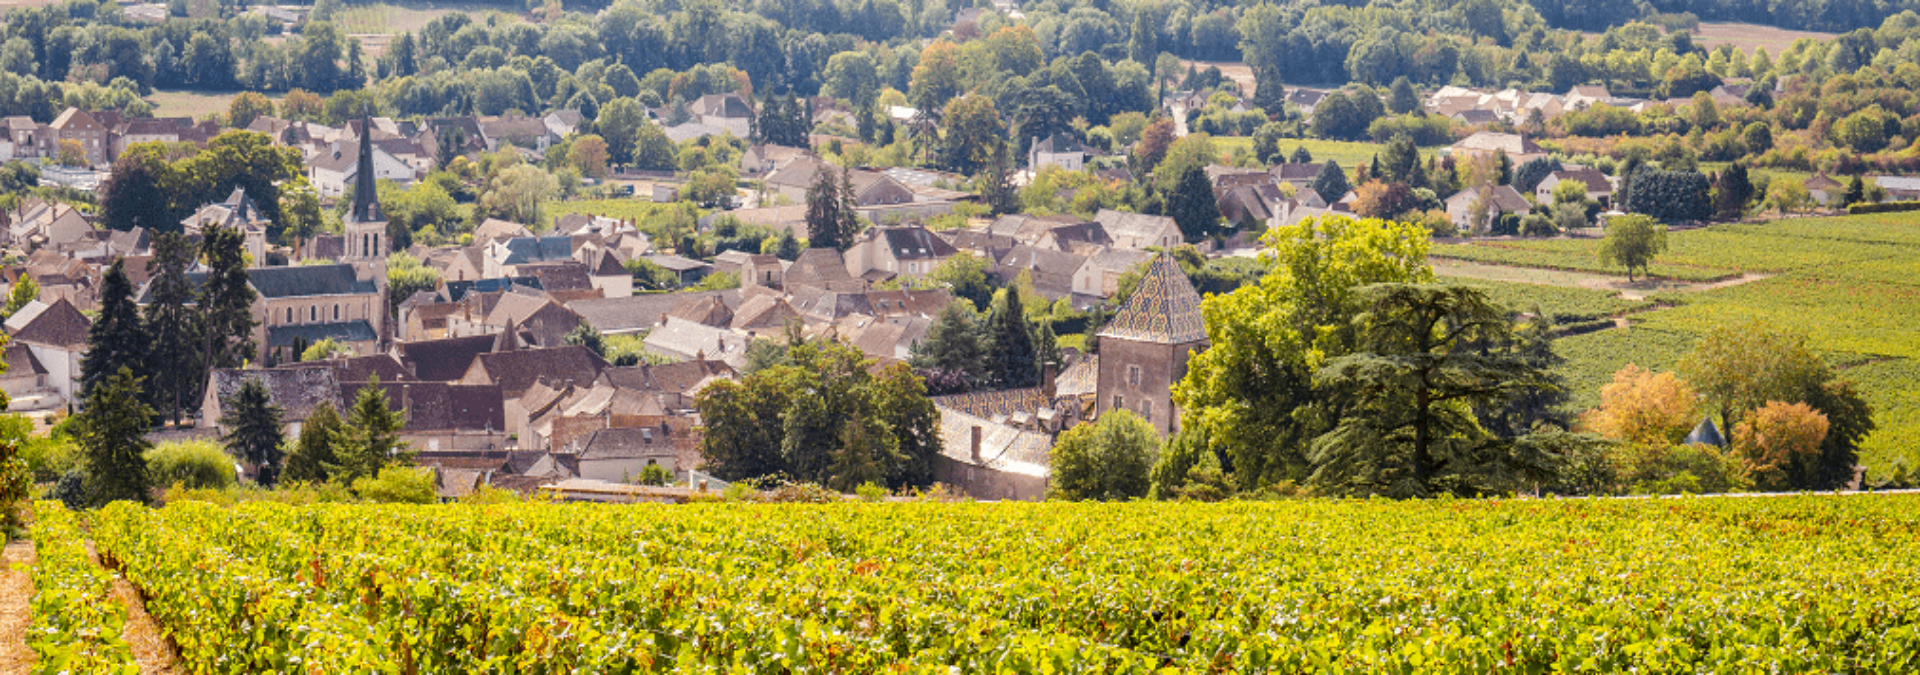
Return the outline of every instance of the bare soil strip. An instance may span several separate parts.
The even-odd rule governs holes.
[[[143,675],[177,675],[185,672],[171,644],[162,634],[150,615],[146,612],[142,599],[129,582],[117,576],[114,582],[114,593],[127,607],[127,623],[122,636],[131,648]]]
[[[0,558],[0,675],[23,675],[29,672],[37,659],[27,644],[25,639],[30,617],[30,600],[33,591],[29,571],[35,556],[31,542],[19,541],[7,544]]]

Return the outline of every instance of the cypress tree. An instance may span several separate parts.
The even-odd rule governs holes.
[[[200,292],[199,304],[204,317],[203,359],[208,368],[236,368],[255,358],[256,348],[252,335],[255,323],[251,310],[256,294],[249,284],[243,248],[243,234],[236,228],[214,227],[206,230],[202,250],[209,272]]]
[[[1325,163],[1312,181],[1309,186],[1325,200],[1330,203],[1336,202],[1352,189],[1347,177],[1337,162],[1330,160]]]
[[[994,386],[1005,389],[1035,386],[1039,380],[1038,360],[1028,322],[1017,290],[1008,287],[997,294],[988,317],[989,350],[987,368]]]
[[[813,248],[831,248],[845,250],[841,237],[841,203],[838,185],[830,171],[823,168],[817,175],[814,183],[807,192],[807,207],[806,219],[809,234],[808,245]]]
[[[132,285],[125,272],[123,261],[117,259],[104,275],[99,315],[89,329],[87,339],[88,349],[81,363],[81,398],[90,398],[95,388],[123,368],[129,370],[135,379],[142,379],[148,368],[148,349],[151,342],[134,301]]]
[[[332,467],[339,465],[335,449],[342,441],[342,421],[330,402],[321,402],[302,424],[301,432],[290,454],[286,457],[283,478],[289,481],[315,483],[328,481]]]
[[[265,386],[258,379],[248,379],[225,404],[230,412],[218,421],[229,430],[221,439],[229,452],[256,467],[256,482],[263,486],[270,486],[276,483],[279,474],[284,440],[282,429],[282,409],[273,403]]]
[[[141,399],[141,381],[130,368],[122,366],[113,374],[100,381],[89,393],[84,411],[74,418],[75,433],[87,471],[93,503],[99,505],[118,500],[149,501],[151,482],[145,455],[152,445],[144,438],[154,413]]]
[[[145,321],[152,340],[152,379],[148,382],[152,400],[178,425],[183,411],[199,400],[199,391],[208,377],[201,353],[201,315],[188,304],[194,301],[194,289],[186,276],[187,269],[194,263],[195,251],[180,233],[161,233],[154,241],[152,258],[146,264],[151,278],[148,294],[149,303],[145,310]]]

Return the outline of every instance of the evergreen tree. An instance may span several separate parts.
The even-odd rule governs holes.
[[[221,438],[229,453],[256,467],[256,482],[264,487],[276,484],[281,468],[283,436],[282,427],[282,409],[274,404],[266,387],[257,379],[247,379],[225,404],[229,411],[218,422],[229,431]]]
[[[462,156],[467,139],[464,130],[448,124],[439,128],[435,135],[435,167],[440,170],[446,170],[455,159]]]
[[[1035,386],[1039,380],[1039,369],[1031,332],[1018,291],[1008,287],[997,294],[988,315],[987,328],[989,349],[986,368],[993,386],[1004,389]]]
[[[415,43],[410,32],[404,32],[395,45],[393,53],[394,57],[394,76],[403,77],[414,75],[418,71]]]
[[[1257,72],[1254,96],[1254,105],[1261,110],[1271,119],[1281,119],[1285,112],[1285,94],[1283,82],[1277,70],[1269,67],[1261,69]]]
[[[388,397],[376,376],[360,389],[350,409],[341,442],[335,449],[337,464],[327,468],[331,477],[349,483],[360,478],[377,476],[380,469],[389,465],[411,463],[410,454],[397,435],[406,423],[402,414],[391,410]]]
[[[1311,152],[1303,145],[1298,145],[1291,155],[1289,160],[1291,163],[1302,164],[1310,163],[1314,160]]]
[[[81,398],[90,399],[94,389],[123,368],[128,369],[136,380],[143,379],[148,367],[148,352],[151,342],[134,301],[132,285],[125,272],[123,260],[116,260],[103,277],[99,315],[89,329],[87,339],[88,349],[81,362]]]
[[[954,388],[964,391],[986,380],[987,341],[981,320],[970,301],[956,298],[944,309],[928,330],[925,339],[913,343],[911,363],[916,367],[942,383],[942,394],[960,392],[944,390]],[[956,377],[965,382],[948,383]]]
[[[92,501],[96,506],[119,500],[128,500],[146,503],[150,497],[150,477],[145,455],[152,445],[144,438],[154,411],[141,401],[141,382],[131,369],[123,366],[92,389],[87,396],[85,410],[74,418],[75,437],[80,447],[88,478]]]
[[[1017,212],[1020,208],[1018,189],[1014,182],[1014,165],[1009,146],[1005,141],[996,141],[979,177],[982,200],[990,207],[995,215]]]
[[[1187,241],[1192,242],[1208,238],[1216,232],[1220,218],[1220,213],[1211,184],[1202,168],[1197,164],[1187,168],[1176,187],[1167,197],[1167,215],[1174,219]]]
[[[335,448],[342,443],[343,426],[340,418],[331,403],[322,401],[309,415],[302,426],[300,434],[291,452],[286,458],[283,478],[288,481],[315,483],[328,481],[331,467],[338,464]]]
[[[1750,180],[1748,171],[1743,163],[1736,162],[1717,175],[1712,190],[1715,216],[1726,221],[1736,219],[1744,214],[1747,206],[1753,199],[1755,190]]]
[[[1866,193],[1863,178],[1856,173],[1849,181],[1839,208],[1845,208],[1854,204],[1866,202]]]
[[[145,322],[152,339],[152,377],[149,383],[153,401],[178,425],[183,412],[200,399],[199,391],[208,377],[201,351],[201,314],[188,305],[194,301],[194,289],[186,276],[187,269],[193,264],[196,252],[184,236],[178,233],[162,233],[154,239],[152,258],[146,263],[150,278]]]
[[[844,175],[841,181],[836,180],[831,170],[823,168],[816,177],[816,181],[808,190],[806,219],[809,230],[809,246],[813,248],[832,248],[843,251],[852,245],[851,238],[857,225],[857,214],[849,208],[851,188],[849,175]]]
[[[198,299],[203,316],[203,362],[209,368],[236,368],[255,358],[256,348],[252,335],[255,323],[251,307],[257,295],[249,284],[243,246],[243,235],[237,228],[213,227],[205,231],[202,253],[209,270]]]
[[[1145,65],[1150,68],[1155,64],[1159,53],[1158,44],[1159,28],[1153,25],[1152,13],[1144,7],[1136,7],[1131,30],[1131,35],[1128,44],[1128,57],[1137,63]]]
[[[1328,160],[1308,186],[1329,203],[1336,202],[1352,189],[1346,175],[1336,161]]]

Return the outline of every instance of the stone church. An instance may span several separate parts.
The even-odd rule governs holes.
[[[1118,409],[1133,410],[1167,437],[1177,431],[1179,419],[1171,398],[1171,387],[1184,377],[1191,354],[1205,349],[1208,345],[1200,304],[1202,300],[1176,262],[1167,254],[1156,255],[1133,293],[1100,332],[1096,404],[1099,415]]]

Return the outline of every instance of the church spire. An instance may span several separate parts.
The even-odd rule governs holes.
[[[363,107],[363,117],[360,132],[354,200],[351,213],[352,218],[358,222],[378,222],[379,213],[371,137],[372,127],[370,117],[370,106]]]

